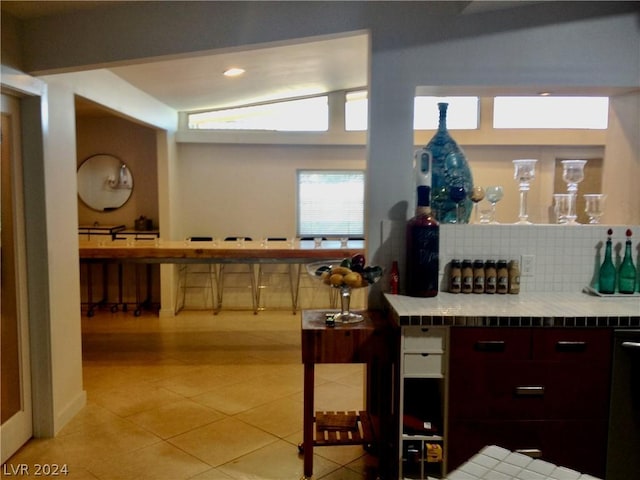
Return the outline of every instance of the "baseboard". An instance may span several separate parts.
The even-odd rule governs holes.
[[[85,390],[81,390],[78,394],[60,413],[55,416],[55,426],[54,424],[55,435],[57,435],[62,429],[65,426],[87,405],[87,394]]]

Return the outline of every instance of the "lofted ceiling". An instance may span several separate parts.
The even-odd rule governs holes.
[[[294,43],[267,45],[252,49],[217,52],[195,56],[112,67],[111,71],[129,83],[178,111],[189,111],[259,103],[267,101],[367,87],[368,37],[365,32],[346,36],[304,40]],[[1,1],[0,8],[19,19],[27,21],[37,17],[70,13],[80,10],[106,8],[122,2],[104,1]],[[476,0],[468,2],[430,2],[440,8],[456,6],[456,15],[474,14],[499,9],[517,8],[536,2],[520,1],[490,1]],[[224,77],[223,72],[230,67],[241,67],[247,71],[243,76],[232,78]],[[423,94],[447,95],[442,90],[423,88]],[[92,110],[84,103],[83,113]]]
[[[253,104],[280,99],[315,95],[332,91],[360,88],[367,86],[368,38],[366,34],[350,36],[244,50],[112,68],[111,71],[126,81],[179,111],[191,111],[201,109]],[[246,71],[243,75],[231,78],[223,76],[223,72],[232,67],[239,67]]]

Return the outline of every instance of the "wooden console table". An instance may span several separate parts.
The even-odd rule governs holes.
[[[304,457],[304,478],[311,478],[313,471],[313,446],[362,444],[372,449],[372,453],[377,454],[380,462],[379,470],[382,475],[391,472],[395,437],[394,428],[398,421],[394,419],[392,398],[395,390],[393,383],[399,332],[396,324],[381,313],[372,311],[363,312],[365,319],[362,323],[326,325],[326,313],[338,313],[337,311],[315,310],[304,310],[302,314],[302,356],[304,372],[303,442],[301,447]],[[314,371],[317,363],[366,363],[366,407],[363,412],[314,412]]]

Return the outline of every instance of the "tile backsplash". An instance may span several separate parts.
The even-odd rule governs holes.
[[[602,259],[608,228],[612,229],[614,264],[618,265],[624,254],[625,232],[628,227],[633,231],[632,246],[634,264],[637,265],[640,249],[640,226],[579,225],[575,226],[552,225],[441,225],[440,238],[440,269],[443,276],[445,267],[452,259],[519,260],[522,255],[534,255],[533,275],[521,277],[521,292],[573,292],[582,290],[584,286],[593,284],[597,279],[597,273]],[[443,280],[441,284],[446,288],[447,282]]]
[[[587,285],[593,285],[597,278],[597,273],[602,260],[608,227],[612,229],[614,264],[618,265],[624,254],[625,232],[628,227],[633,231],[632,246],[634,264],[638,266],[640,254],[640,225],[582,225],[570,226],[550,224],[540,225],[462,225],[446,224],[440,226],[440,290],[446,289],[448,284],[444,277],[445,268],[452,259],[511,260],[521,260],[521,255],[534,255],[533,276],[521,276],[521,292],[579,292]],[[404,266],[404,222],[382,222],[382,238],[387,245],[379,261],[390,266],[392,260],[399,260],[400,265]]]

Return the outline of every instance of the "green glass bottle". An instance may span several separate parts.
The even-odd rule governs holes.
[[[615,293],[616,270],[612,260],[612,247],[611,236],[613,232],[610,228],[607,233],[608,235],[606,243],[604,260],[599,271],[599,282],[598,291],[603,294],[611,294]]]
[[[632,257],[631,238],[632,233],[630,229],[627,229],[626,234],[627,240],[626,238],[625,252],[623,260],[619,267],[618,278],[618,289],[619,293],[628,294],[634,293],[636,276],[636,269],[633,263]]]

